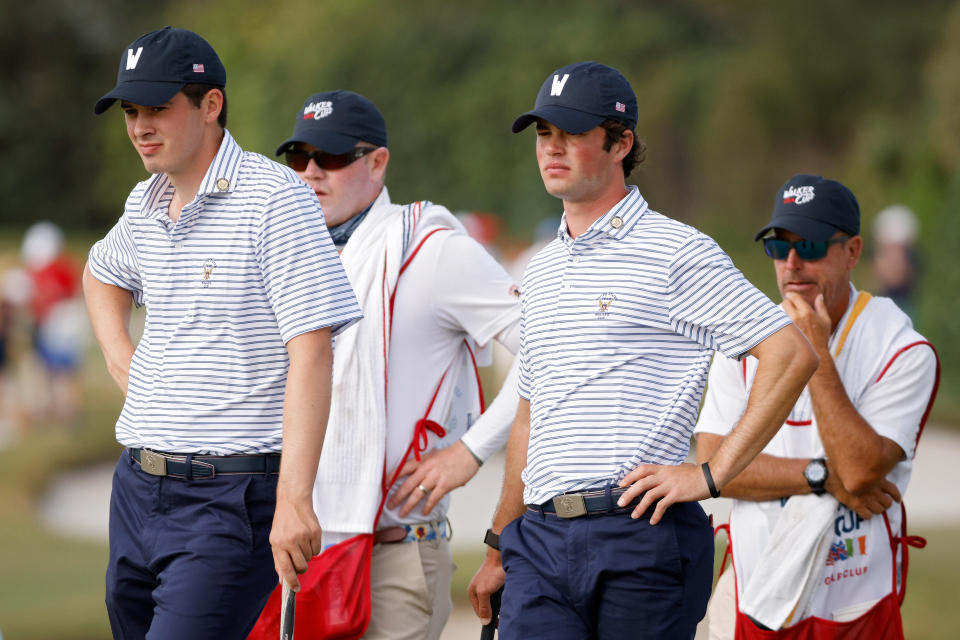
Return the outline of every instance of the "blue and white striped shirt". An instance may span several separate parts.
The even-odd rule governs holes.
[[[782,310],[746,280],[714,241],[691,227],[650,210],[636,187],[630,187],[628,195],[574,240],[569,237],[562,222],[558,237],[532,259],[523,277],[522,292],[520,395],[531,402],[531,421],[527,465],[523,472],[524,502],[540,504],[561,493],[601,487],[614,483],[641,463],[678,464],[685,460],[713,350],[736,358],[790,322]]]
[[[273,452],[281,449],[283,404],[288,361],[285,343],[300,334],[325,327],[340,331],[362,315],[327,231],[316,195],[289,169],[258,154],[243,152],[227,131],[194,200],[184,207],[176,224],[167,215],[174,188],[165,174],[157,174],[133,188],[119,222],[89,251],[89,270],[99,281],[132,291],[136,303],[147,306],[145,329],[131,362],[127,398],[116,426],[117,440],[124,445],[174,452],[222,455]]]

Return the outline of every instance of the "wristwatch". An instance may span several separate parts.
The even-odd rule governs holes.
[[[493,532],[492,529],[487,529],[483,540],[485,544],[498,551],[500,550],[499,545],[499,535]]]
[[[825,485],[828,475],[828,469],[824,458],[816,458],[811,460],[806,466],[804,470],[804,476],[814,495],[821,495],[825,493]]]

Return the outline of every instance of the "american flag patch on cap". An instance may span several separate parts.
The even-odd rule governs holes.
[[[620,102],[616,102],[615,105],[615,109],[619,112],[625,112],[626,108],[625,104]]]
[[[193,72],[196,73],[204,73],[204,65],[201,63],[194,63],[193,66]]]

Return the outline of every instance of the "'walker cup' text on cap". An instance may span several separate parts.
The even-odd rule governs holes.
[[[546,78],[537,96],[534,109],[517,117],[512,126],[512,131],[517,134],[538,119],[542,119],[569,133],[576,134],[583,133],[592,129],[608,119],[622,123],[632,130],[636,127],[638,116],[637,99],[629,83],[619,71],[603,64],[591,61],[575,63],[559,69]]]
[[[277,148],[276,154],[281,155],[294,143],[306,143],[328,153],[336,155],[348,152],[360,141],[386,148],[388,141],[385,120],[381,113],[370,100],[352,91],[335,90],[314,94],[308,98],[297,115],[293,134]]]
[[[96,114],[104,113],[117,99],[145,106],[155,106],[163,104],[173,98],[186,84],[195,83],[226,87],[226,71],[215,51],[201,36],[187,30],[168,27],[139,36],[121,55],[116,87],[97,101],[94,110]]]
[[[771,220],[755,235],[755,240],[760,240],[769,230],[779,228],[792,232],[809,241],[820,242],[828,240],[838,231],[854,236],[860,234],[860,212],[858,203],[852,192],[841,183],[815,175],[799,174],[790,178],[778,191]]]

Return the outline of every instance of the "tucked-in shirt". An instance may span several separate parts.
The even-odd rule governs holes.
[[[127,199],[124,214],[103,240],[96,243],[89,253],[89,270],[99,281],[131,291],[136,303],[147,306],[144,332],[130,365],[128,394],[115,430],[120,444],[164,451],[223,455],[280,451],[283,405],[288,363],[286,343],[300,334],[330,326],[335,333],[362,315],[332,244],[315,194],[289,169],[258,154],[243,152],[227,131],[193,201],[184,206],[176,223],[167,214],[175,190],[167,175],[157,174],[137,185]]]
[[[565,218],[556,239],[535,256],[525,272],[521,288],[521,356],[519,393],[531,404],[530,437],[524,478],[526,503],[541,503],[561,493],[601,487],[616,482],[640,463],[679,464],[685,459],[709,365],[714,349],[736,359],[773,333],[790,323],[790,319],[735,268],[732,262],[713,240],[691,227],[650,210],[636,187],[630,187],[627,196],[574,240],[567,234]]]

